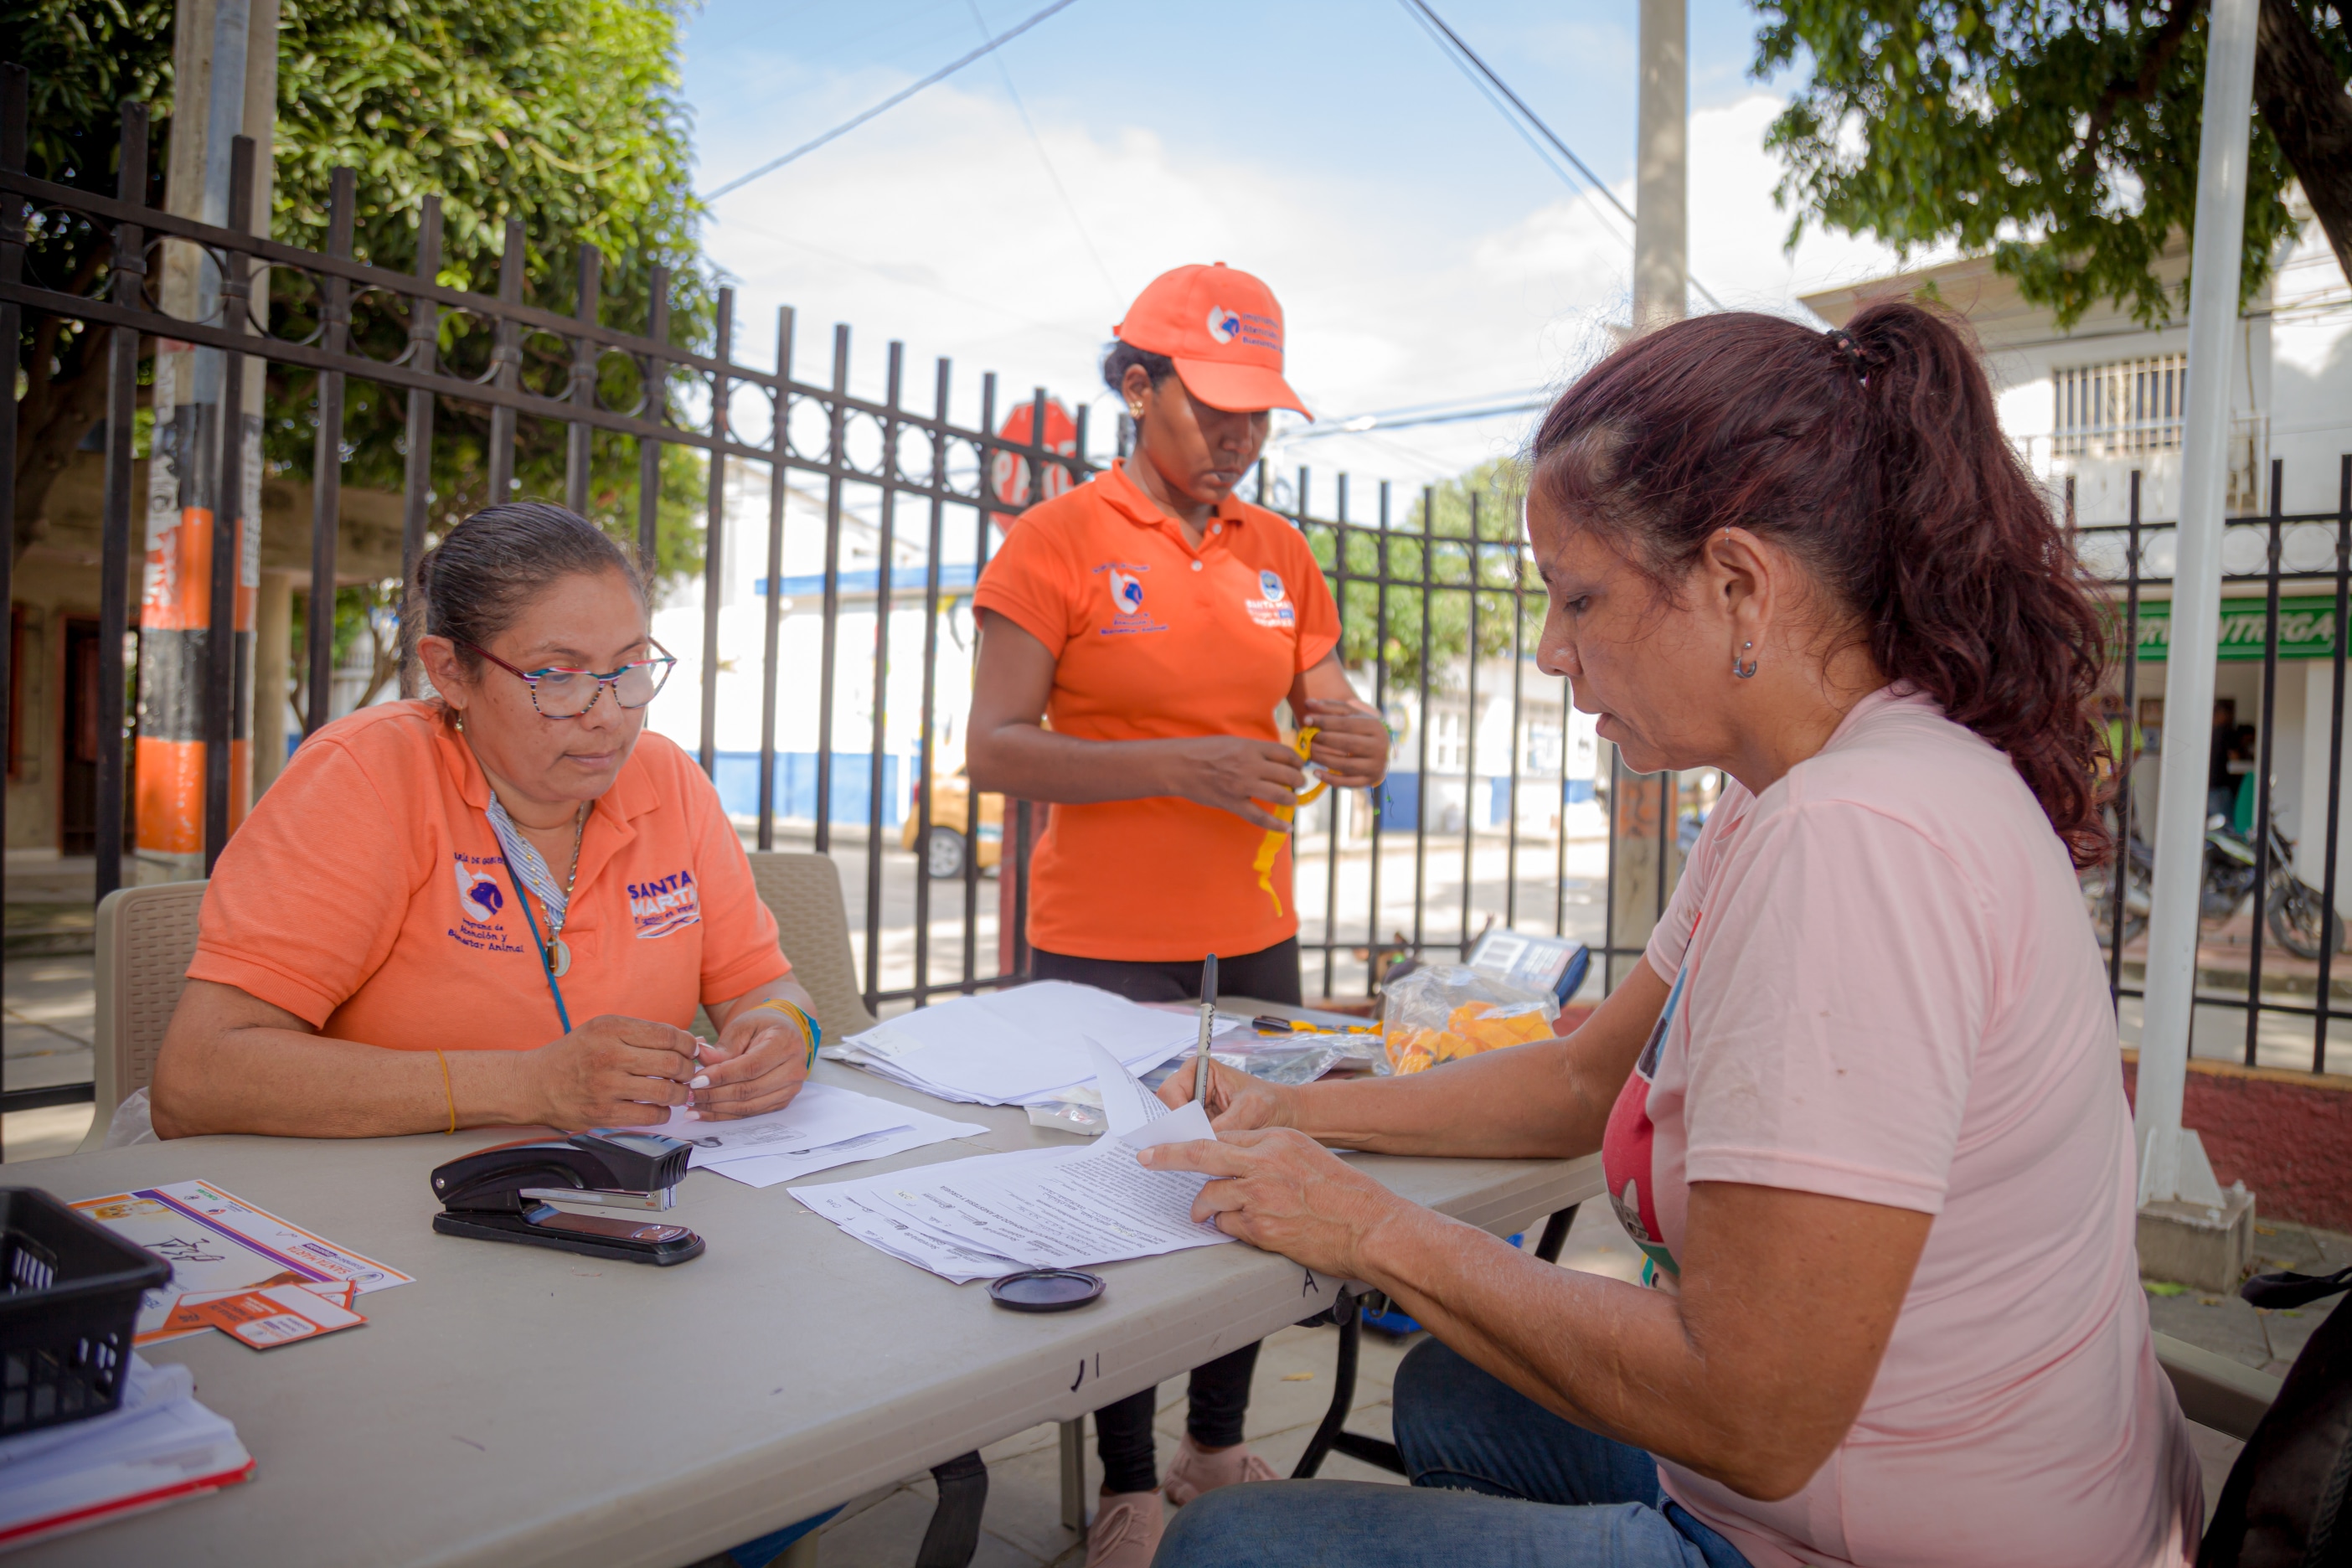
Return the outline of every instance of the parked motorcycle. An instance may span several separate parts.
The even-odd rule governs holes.
[[[2268,867],[2262,912],[2273,941],[2299,957],[2318,958],[2325,942],[2339,953],[2347,950],[2343,920],[2326,910],[2323,893],[2293,874],[2294,844],[2284,839],[2274,818],[2268,826]],[[2127,942],[2145,931],[2151,901],[2154,854],[2137,832],[2113,861],[2080,873],[2087,910],[2103,948],[2112,943],[2116,907],[2116,884],[2119,875],[2123,882],[2123,934]],[[2255,889],[2256,847],[2230,830],[2219,815],[2208,821],[2200,891],[2200,921],[2210,925],[2226,921],[2242,908]]]

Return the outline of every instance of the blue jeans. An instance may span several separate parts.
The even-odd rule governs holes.
[[[1413,1488],[1337,1481],[1278,1482],[1222,1488],[1182,1509],[1164,1538],[1153,1568],[1236,1568],[1259,1563],[1294,1568],[1750,1568],[1737,1548],[1664,1496],[1651,1456],[1557,1417],[1435,1342],[1426,1342],[1405,1357],[1395,1384],[1394,1428]]]

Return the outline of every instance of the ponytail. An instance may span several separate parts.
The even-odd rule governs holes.
[[[1842,330],[1825,333],[1773,316],[1723,312],[1662,328],[1619,351],[1568,391],[1547,414],[1534,443],[1534,483],[1551,505],[1612,537],[1657,582],[1680,582],[1714,531],[1736,525],[1790,549],[1842,605],[1881,673],[1920,690],[2009,756],[2079,867],[2105,860],[2111,847],[2094,779],[2105,742],[2090,715],[2105,657],[2104,624],[2047,501],[1999,427],[1991,389],[1964,330],[1943,313],[1899,300],[1867,306]]]

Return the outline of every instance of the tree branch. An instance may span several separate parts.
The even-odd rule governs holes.
[[[2163,70],[2187,37],[2192,22],[2205,10],[2205,0],[2179,0],[2150,37],[2137,79],[2111,78],[2087,119],[2084,138],[2075,163],[2076,179],[2086,182],[2095,174],[2095,151],[2115,113],[2124,101],[2145,102],[2158,90]]]
[[[2346,278],[2352,279],[2352,104],[2328,51],[2289,0],[2261,0],[2254,96],[2263,120],[2303,186]]]

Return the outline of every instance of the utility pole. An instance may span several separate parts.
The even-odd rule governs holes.
[[[1631,331],[1635,336],[1684,318],[1687,309],[1687,0],[1641,0],[1639,26],[1635,230]],[[1609,747],[1611,784],[1610,835],[1612,946],[1639,946],[1654,929],[1675,867],[1676,780],[1672,773],[1641,776],[1626,771],[1613,745]],[[1634,962],[1612,960],[1608,969],[1612,984]]]
[[[227,823],[240,822],[251,796],[252,635],[259,577],[261,415],[265,379],[262,361],[246,356],[236,388],[227,386],[227,353],[163,339],[156,343],[154,415],[141,595],[140,722],[136,752],[138,881],[201,878],[206,869],[205,720],[214,634],[211,576],[215,516],[225,496],[238,515],[230,534],[237,568],[227,634],[236,637]],[[279,0],[178,0],[174,22],[175,99],[165,204],[168,212],[224,227],[241,216],[257,234],[269,229]],[[165,312],[217,325],[226,324],[224,277],[215,258],[192,245],[163,246],[158,286]],[[232,214],[233,149],[240,135],[255,143],[248,212]],[[257,318],[265,319],[268,273],[254,268],[250,280]],[[225,405],[237,408],[236,430],[224,429]]]
[[[2203,725],[2212,709],[2219,642],[2222,526],[2228,473],[2232,354],[2237,332],[2258,0],[2214,0],[2209,26],[2190,289],[2189,374],[2161,768],[2142,1036],[2135,1108],[2142,1272],[2214,1289],[2234,1287],[2238,1264],[2251,1244],[2251,1198],[2221,1191],[2197,1133],[2181,1123],[2192,1025],[2209,757]]]

